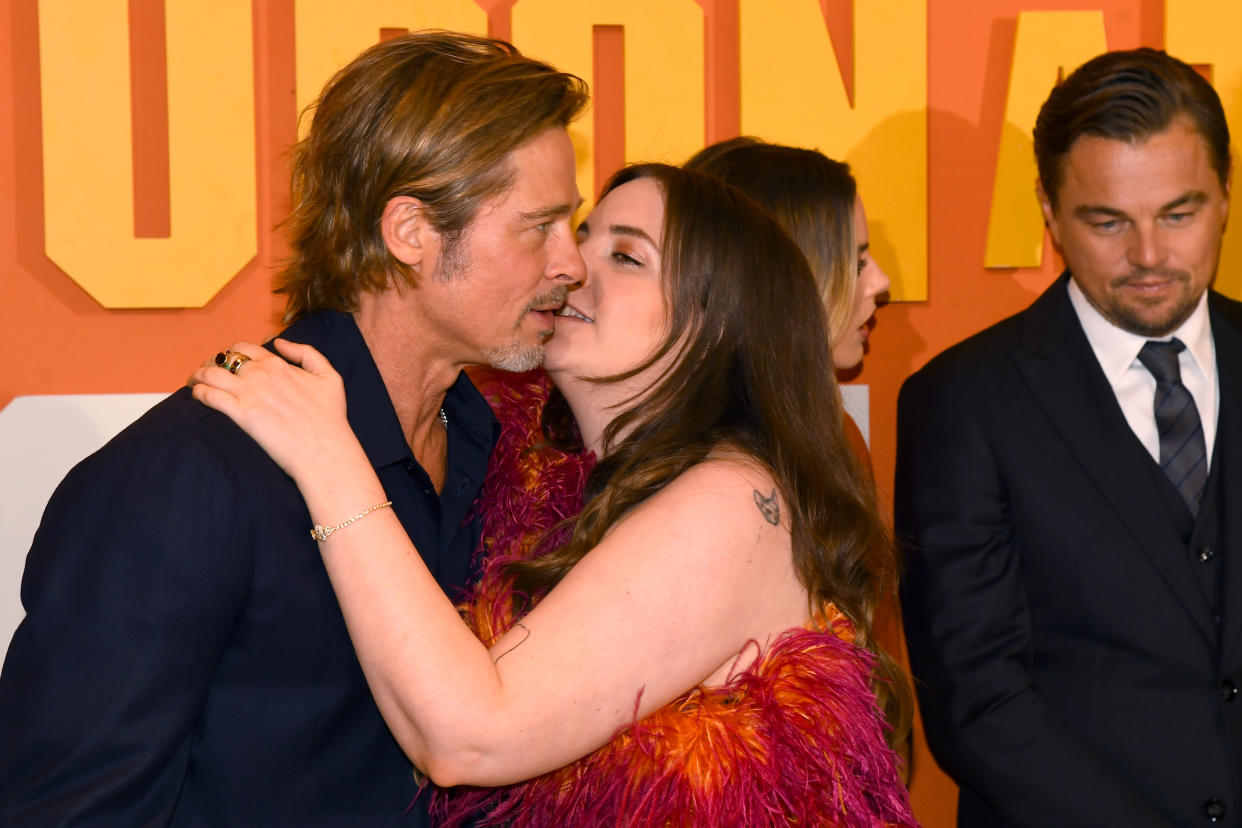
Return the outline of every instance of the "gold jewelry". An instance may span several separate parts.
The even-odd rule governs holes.
[[[352,517],[334,526],[327,527],[317,524],[310,530],[310,534],[313,539],[320,542],[324,541],[333,533],[348,526],[358,520],[378,510],[393,506],[390,500],[375,505]]]
[[[214,359],[216,365],[224,368],[234,375],[237,375],[242,365],[252,358],[246,355],[246,354],[230,350],[217,353]]]

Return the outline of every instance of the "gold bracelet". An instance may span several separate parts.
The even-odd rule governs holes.
[[[310,531],[311,536],[315,541],[323,542],[333,533],[348,526],[358,520],[378,510],[392,506],[392,501],[389,500],[375,505],[337,525],[328,527],[316,524]]]

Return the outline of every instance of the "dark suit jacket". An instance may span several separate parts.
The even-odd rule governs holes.
[[[895,528],[911,547],[902,594],[906,633],[929,742],[940,761],[960,784],[959,825],[1156,826],[1209,824],[1204,803],[1217,799],[1233,825],[1242,815],[1238,773],[1242,744],[1242,702],[1227,691],[1242,681],[1242,305],[1215,294],[1208,301],[1222,396],[1212,474],[1221,474],[1224,529],[1223,617],[1218,624],[1196,580],[1195,557],[1177,532],[1152,470],[1157,468],[1128,425],[1070,305],[1064,275],[1032,307],[944,352],[906,382],[899,397]]]
[[[0,825],[321,826],[426,825],[426,794],[420,800],[411,765],[384,726],[368,690],[315,543],[309,536],[310,518],[294,484],[255,443],[223,416],[200,405],[183,390],[164,401],[72,471],[54,494],[29,553],[21,592],[27,615],[14,636],[0,679]],[[322,350],[344,376],[351,419],[399,517],[444,588],[463,586],[477,531],[463,520],[482,478],[494,435],[491,410],[463,376],[445,401],[450,424],[449,467],[441,499],[411,455],[377,369],[351,317],[327,312],[299,321],[286,334]]]

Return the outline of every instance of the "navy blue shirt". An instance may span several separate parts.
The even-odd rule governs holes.
[[[344,826],[426,825],[426,793],[419,797],[412,767],[382,722],[365,682],[315,543],[309,536],[310,518],[294,483],[231,420],[197,403],[183,389],[161,403],[69,473],[52,497],[28,556],[21,592],[27,615],[14,636],[0,678],[0,825]],[[449,445],[445,482],[439,497],[408,447],[378,370],[351,316],[321,312],[294,323],[282,336],[318,347],[344,377],[350,420],[402,523],[442,587],[455,597],[466,581],[479,529],[465,518],[481,483],[497,428],[489,407],[463,374],[445,398]]]

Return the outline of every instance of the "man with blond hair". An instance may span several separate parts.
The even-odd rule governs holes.
[[[0,822],[7,825],[335,826],[426,825],[426,804],[411,764],[386,729],[367,687],[310,530],[308,511],[292,481],[228,419],[197,404],[184,389],[163,402],[71,472],[53,496],[28,557],[22,592],[27,615],[14,636],[0,682]],[[352,424],[386,490],[388,507],[396,513],[442,587],[452,595],[465,585],[478,530],[467,518],[495,438],[496,421],[461,369],[474,363],[521,371],[539,365],[555,311],[584,273],[569,220],[580,201],[567,126],[587,102],[583,82],[488,38],[429,31],[391,40],[366,51],[331,80],[316,104],[312,126],[293,156],[294,211],[288,222],[292,256],[277,285],[288,301],[286,338],[316,346],[343,376]],[[245,357],[225,350],[218,361],[234,372],[245,370]],[[318,532],[344,531],[356,516],[341,515],[341,523]]]

